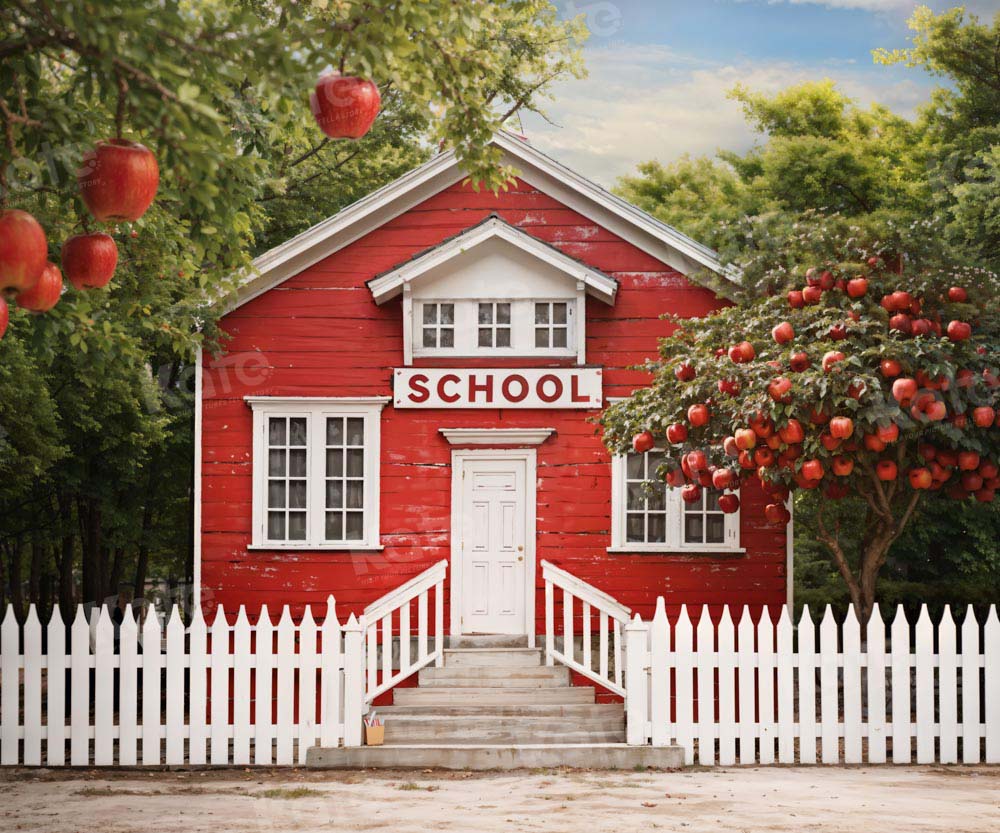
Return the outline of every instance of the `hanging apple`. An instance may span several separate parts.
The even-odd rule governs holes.
[[[1,294],[0,297],[0,339],[2,339],[8,327],[9,321],[9,307]]]
[[[62,276],[59,269],[55,264],[48,262],[34,286],[30,289],[19,293],[16,298],[17,305],[27,311],[35,313],[44,313],[53,308],[59,300],[63,287]]]
[[[740,502],[738,496],[731,494],[719,496],[718,503],[721,511],[728,514],[734,513],[739,510]]]
[[[653,435],[650,431],[646,430],[635,435],[632,442],[633,450],[637,453],[644,453],[652,449],[655,445],[655,439]]]
[[[681,423],[673,423],[667,427],[666,432],[667,439],[671,444],[676,445],[683,443],[687,439],[688,433],[687,428]]]
[[[333,139],[359,139],[368,132],[380,111],[381,101],[378,88],[372,81],[354,76],[343,76],[335,72],[321,74],[310,97],[310,107],[318,126],[324,134]]]
[[[947,337],[954,342],[967,340],[971,337],[972,329],[968,323],[960,321],[954,320],[947,325]]]
[[[772,337],[777,344],[784,344],[789,342],[794,339],[795,334],[792,326],[789,322],[785,321],[775,326],[772,330]]]
[[[688,419],[693,427],[700,427],[706,425],[710,419],[710,410],[708,406],[703,404],[694,404],[688,410]]]
[[[141,144],[121,139],[111,139],[98,142],[94,149],[85,154],[77,178],[83,200],[97,221],[135,221],[143,215],[155,197],[159,181],[159,168],[155,157],[149,149]]]
[[[78,290],[105,287],[114,274],[118,259],[117,245],[112,237],[103,233],[72,236],[63,244],[61,256],[62,269],[70,283]]]
[[[38,221],[30,214],[22,210],[12,209],[0,212],[0,292],[20,292],[30,289],[38,280],[47,262],[47,242],[45,233]]]

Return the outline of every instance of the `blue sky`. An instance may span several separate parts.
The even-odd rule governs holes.
[[[937,81],[920,70],[874,65],[870,52],[877,47],[906,47],[911,33],[905,23],[918,3],[910,0],[603,0],[553,0],[564,16],[585,15],[592,34],[584,51],[589,78],[559,83],[546,110],[555,125],[531,115],[524,119],[524,131],[536,146],[604,185],[612,185],[617,177],[633,170],[637,163],[653,157],[667,163],[685,153],[711,155],[720,148],[747,150],[756,140],[744,123],[739,105],[726,98],[726,92],[739,82],[759,91],[775,91],[803,80],[829,78],[864,106],[876,100],[905,115],[912,115]],[[964,4],[969,11],[987,19],[1000,9],[1000,0],[970,0]],[[925,2],[938,12],[957,4],[944,0]]]

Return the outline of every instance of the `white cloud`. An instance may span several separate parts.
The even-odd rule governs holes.
[[[841,89],[864,106],[876,100],[907,116],[927,97],[927,87],[914,81],[899,82],[897,73],[876,71],[843,65],[802,65],[785,62],[716,63],[698,60],[661,46],[631,44],[587,50],[589,79],[565,82],[554,90],[554,100],[546,110],[556,127],[535,116],[525,116],[525,129],[530,140],[543,151],[598,182],[610,187],[618,176],[632,171],[638,162],[655,158],[667,163],[685,153],[713,155],[719,148],[743,151],[752,146],[758,137],[746,125],[740,105],[725,96],[739,82],[756,91],[773,92],[802,81],[833,76]]]
[[[998,10],[997,0],[918,0],[857,0],[766,0],[770,4],[787,3],[793,5],[818,5],[829,8],[862,10],[871,12],[896,14],[902,12],[907,18],[918,5],[927,5],[937,13],[960,5],[965,7],[968,11],[984,19],[991,18]]]

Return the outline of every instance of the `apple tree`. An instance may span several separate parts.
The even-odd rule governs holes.
[[[602,418],[606,443],[615,452],[663,447],[666,460],[659,474],[694,502],[705,487],[724,491],[722,511],[737,511],[739,483],[758,477],[771,499],[765,510],[766,522],[782,526],[790,520],[789,502],[796,493],[818,495],[817,529],[860,615],[867,619],[876,598],[877,581],[890,547],[908,525],[920,501],[940,500],[992,502],[1000,483],[1000,326],[997,276],[982,269],[954,264],[933,245],[935,230],[930,222],[906,231],[908,249],[902,239],[869,238],[858,228],[829,217],[799,231],[782,248],[764,248],[746,262],[743,288],[732,293],[735,302],[702,319],[671,318],[675,328],[646,367],[653,375],[653,384],[607,410]],[[864,518],[855,542],[844,539],[849,533],[827,519],[830,501],[859,500]]]

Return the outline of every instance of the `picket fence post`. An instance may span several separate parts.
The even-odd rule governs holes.
[[[365,713],[365,652],[362,638],[365,625],[352,614],[343,629],[344,639],[344,745],[350,747],[360,746],[362,742],[362,720]]]
[[[626,742],[630,745],[645,745],[647,741],[647,726],[649,719],[649,628],[642,621],[638,613],[625,628],[625,654],[626,722]]]

